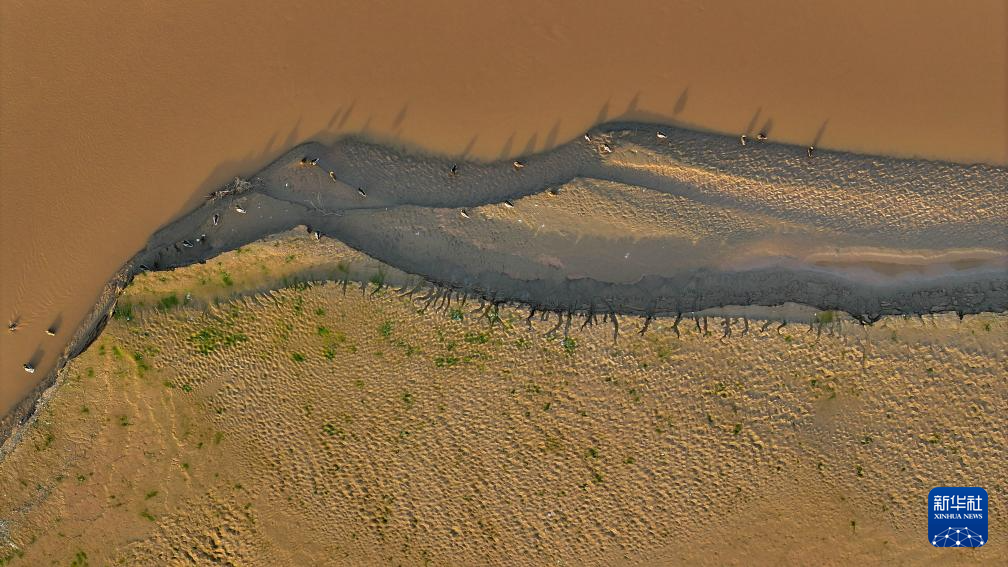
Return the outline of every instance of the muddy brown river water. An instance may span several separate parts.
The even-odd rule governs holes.
[[[862,153],[1008,165],[1006,114],[1006,8],[1004,2],[853,2],[799,7],[792,3],[645,2],[593,7],[440,3],[413,6],[402,3],[291,2],[282,7],[241,3],[122,6],[113,9],[71,5],[56,10],[13,0],[0,5],[0,311],[19,331],[0,335],[0,415],[24,397],[49,370],[108,279],[159,228],[194,208],[209,191],[237,175],[250,175],[301,141],[331,142],[345,133],[359,133],[384,143],[485,160],[543,151],[565,143],[599,122],[629,118],[734,134],[766,131],[772,140]],[[20,366],[37,356],[37,373],[27,375]]]

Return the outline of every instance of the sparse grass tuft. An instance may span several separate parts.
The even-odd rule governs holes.
[[[84,551],[78,551],[74,556],[70,564],[70,567],[89,567],[89,563],[87,555]]]
[[[248,340],[247,336],[241,333],[232,333],[223,331],[214,327],[207,327],[199,332],[191,336],[189,340],[200,354],[207,355],[223,347],[229,347]]]
[[[393,323],[390,321],[386,321],[381,324],[379,329],[380,333],[384,338],[388,338],[391,336],[393,328]]]
[[[475,333],[477,332],[467,332],[464,337],[464,341],[469,344],[486,344],[489,340],[489,335],[484,332]]]
[[[132,303],[128,303],[117,304],[113,312],[113,318],[117,320],[132,321],[134,316]]]
[[[439,356],[434,358],[435,366],[439,367],[449,367],[456,364],[461,360],[457,357],[451,356]]]
[[[297,352],[292,352],[291,355],[292,360],[299,363],[304,362],[306,359],[305,355],[301,353]]]
[[[562,341],[562,346],[566,354],[570,356],[574,354],[577,345],[576,340],[570,337],[565,337]]]
[[[157,310],[164,312],[178,306],[180,302],[175,292],[170,294],[162,297],[159,301],[159,303],[156,307]]]
[[[146,371],[150,370],[150,366],[146,363],[144,359],[143,354],[139,352],[135,352],[132,357],[136,363],[139,377],[143,377]]]

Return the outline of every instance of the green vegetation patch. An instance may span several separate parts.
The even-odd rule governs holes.
[[[127,302],[116,305],[113,312],[113,318],[117,320],[127,321],[132,321],[134,316],[133,305]]]
[[[576,340],[570,337],[565,337],[562,342],[563,349],[567,355],[573,355],[575,351],[577,345]]]
[[[180,302],[177,295],[174,293],[164,296],[159,300],[159,304],[155,308],[161,311],[167,311],[178,306]]]
[[[189,337],[189,340],[200,354],[207,355],[223,347],[230,347],[238,344],[247,341],[248,337],[242,333],[234,333],[223,331],[214,327],[207,327]]]
[[[489,337],[488,333],[484,332],[474,333],[476,332],[467,332],[464,337],[464,342],[471,344],[484,344],[489,341]]]

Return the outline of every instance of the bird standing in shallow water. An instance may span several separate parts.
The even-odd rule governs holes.
[[[23,366],[24,370],[29,373],[32,374],[36,371],[35,370],[34,366],[30,363],[25,363]]]
[[[462,217],[467,219],[470,218],[470,217],[466,209],[462,209],[461,208],[460,213]]]
[[[807,149],[807,154],[809,158],[813,157],[814,151],[815,151],[815,147],[810,145]]]
[[[747,143],[747,137],[744,133],[740,136],[740,140],[741,146],[745,147]]]

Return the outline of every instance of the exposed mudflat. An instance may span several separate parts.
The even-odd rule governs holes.
[[[421,281],[327,238],[317,240],[303,230],[251,244],[182,270],[140,273],[119,298],[114,317],[94,343],[68,364],[37,416],[18,432],[0,463],[0,558],[12,565],[89,564],[512,565],[517,557],[529,564],[688,564],[692,565],[931,564],[949,560],[949,551],[929,546],[923,505],[934,484],[985,486],[990,493],[990,542],[1008,538],[1004,416],[1008,410],[1008,322],[1004,314],[885,317],[866,327],[841,313],[777,308],[791,322],[759,319],[761,307],[735,308],[732,318],[656,319],[643,336],[644,317],[622,316],[616,343],[609,323],[566,328],[506,305],[491,308],[428,288],[398,295],[389,285]],[[1003,546],[994,544],[954,556],[957,564],[1001,564],[1008,560]]]
[[[90,316],[68,343],[63,362],[86,346],[109,314],[117,293],[137,272],[183,267],[302,224],[318,236],[330,236],[393,267],[443,287],[446,294],[468,296],[494,306],[515,302],[557,317],[612,320],[621,315],[676,318],[728,306],[776,306],[791,302],[822,311],[840,310],[867,324],[885,316],[1008,311],[1008,169],[821,151],[750,139],[746,145],[728,137],[648,124],[610,124],[548,152],[494,162],[457,161],[398,150],[352,138],[327,146],[315,143],[298,146],[259,173],[221,188],[201,207],[154,234],[147,245],[112,280]],[[8,423],[26,414],[38,390],[7,417]],[[41,350],[28,362],[38,365]]]
[[[544,310],[671,315],[727,305],[801,303],[822,309],[840,309],[869,321],[885,314],[1003,311],[1008,307],[1008,215],[1002,205],[1008,191],[1008,169],[895,159],[816,151],[813,158],[797,147],[750,141],[746,148],[730,138],[650,125],[631,124],[606,126],[551,152],[492,163],[460,162],[403,153],[353,139],[328,147],[315,144],[300,146],[249,180],[236,182],[231,191],[155,235],[137,261],[155,269],[185,265],[301,223],[392,265],[452,288],[500,302],[519,301]]]

